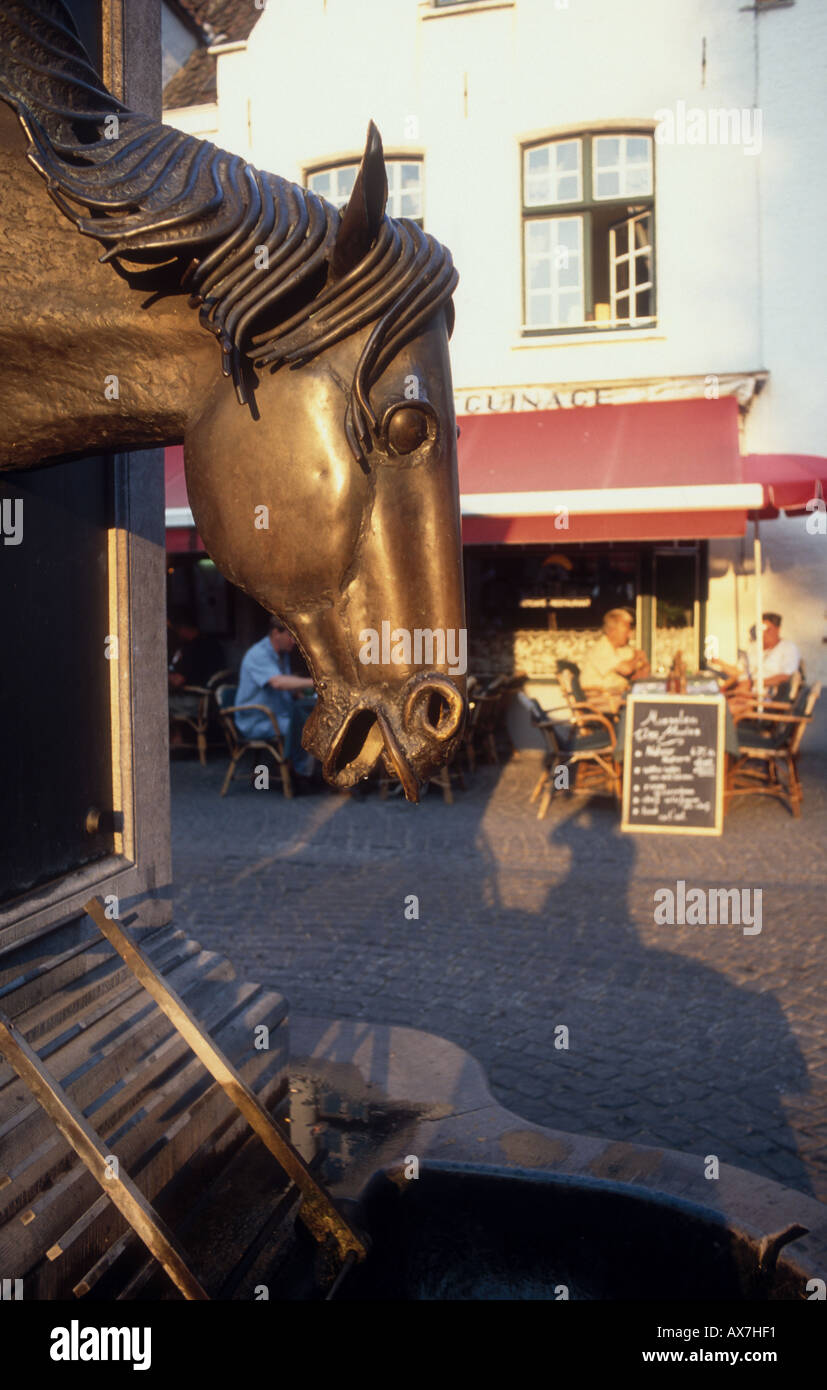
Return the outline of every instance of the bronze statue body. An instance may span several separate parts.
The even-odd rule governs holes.
[[[456,274],[446,250],[413,224],[386,216],[387,183],[379,134],[372,125],[352,197],[341,214],[315,195],[247,165],[239,158],[124,109],[101,85],[60,0],[0,0],[0,278],[3,284],[0,468],[17,469],[66,455],[184,442],[188,489],[197,529],[222,573],[287,622],[309,663],[320,698],[303,737],[332,783],[346,787],[367,774],[381,756],[410,799],[454,750],[464,715],[464,663],[455,659],[464,622],[455,426],[448,349]],[[364,634],[383,631],[394,637],[367,661]]]

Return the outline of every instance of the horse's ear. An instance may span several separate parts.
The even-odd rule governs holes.
[[[339,279],[349,271],[368,253],[378,234],[383,220],[388,193],[388,188],[381,135],[372,120],[368,127],[365,150],[349,201],[342,212],[331,263],[332,279]]]

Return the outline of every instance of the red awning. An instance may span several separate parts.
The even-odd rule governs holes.
[[[818,456],[785,454],[751,454],[743,457],[744,481],[761,483],[765,494],[765,506],[769,511],[761,514],[777,514],[778,509],[793,511],[806,509],[806,502],[827,492],[827,459]]]
[[[184,454],[183,445],[165,447],[165,503],[166,547],[167,553],[196,552],[205,552],[205,547],[195,529],[187,494],[184,467]]]
[[[164,451],[165,475],[165,503],[167,510],[181,508],[189,510],[189,504],[187,495],[184,466],[184,451],[182,445],[166,447]]]
[[[763,505],[764,494],[757,482],[745,482],[738,445],[738,406],[734,396],[709,401],[704,399],[570,408],[549,411],[460,416],[459,454],[464,539],[467,543],[605,540],[652,540],[744,535],[747,510]]]
[[[689,539],[743,535],[748,515],[777,516],[777,509],[801,509],[817,492],[818,480],[827,489],[827,459],[801,455],[740,455],[738,445],[738,406],[734,396],[709,401],[701,399],[460,416],[459,463],[464,542],[470,544]],[[165,449],[167,550],[204,552],[203,542],[196,533],[186,491],[182,445]]]

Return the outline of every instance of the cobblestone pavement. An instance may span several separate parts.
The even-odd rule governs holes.
[[[734,803],[721,838],[620,835],[616,811],[606,799],[558,796],[545,822],[538,822],[527,800],[539,767],[537,755],[526,753],[501,768],[485,767],[448,807],[435,786],[416,808],[394,797],[382,803],[375,790],[353,799],[325,791],[287,802],[279,790],[256,791],[245,776],[219,798],[224,759],[172,764],[175,922],[204,945],[229,955],[240,976],[274,986],[287,994],[293,1012],[408,1025],[438,1033],[467,1049],[483,1064],[497,1100],[533,1122],[567,1130],[712,1154],[827,1200],[827,1060],[823,1024],[827,758],[804,758],[804,816],[796,822],[780,803],[752,797]],[[762,931],[746,936],[740,926],[655,925],[653,891],[681,880],[689,887],[762,889]],[[413,893],[419,900],[419,920],[406,920],[405,899]],[[569,1029],[569,1050],[554,1047],[561,1023]]]

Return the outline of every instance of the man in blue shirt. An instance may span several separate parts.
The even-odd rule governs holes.
[[[274,616],[270,621],[269,633],[246,652],[241,664],[239,682],[235,703],[239,706],[249,704],[265,705],[273,711],[284,742],[285,754],[299,776],[311,776],[314,759],[301,746],[301,732],[312,707],[312,700],[297,697],[297,692],[313,690],[312,678],[292,675],[290,668],[290,653],[296,645],[292,635]],[[236,713],[233,719],[242,738],[272,738],[272,724],[261,710],[249,710]]]

